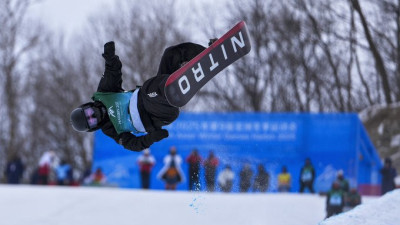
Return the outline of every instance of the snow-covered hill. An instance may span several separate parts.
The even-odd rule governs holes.
[[[262,194],[229,194],[219,193],[148,191],[127,189],[107,188],[36,186],[16,186],[0,185],[0,218],[1,224],[8,225],[92,225],[108,225],[112,224],[125,225],[167,224],[176,225],[202,225],[206,224],[231,225],[260,225],[264,224],[279,225],[308,225],[321,223],[325,216],[325,197],[308,194],[278,194],[274,193]],[[364,204],[351,211],[322,222],[323,225],[353,225],[357,224],[370,225],[398,224],[400,220],[400,189],[379,199],[375,198],[363,198]]]
[[[328,219],[319,225],[396,225],[400,224],[400,189],[396,190],[388,193],[382,197],[378,199],[359,206],[354,209],[350,211]]]

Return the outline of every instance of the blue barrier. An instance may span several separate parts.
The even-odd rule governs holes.
[[[324,191],[328,190],[338,170],[343,169],[352,186],[367,184],[375,185],[379,183],[379,176],[378,171],[381,166],[381,162],[361,122],[356,114],[303,114],[283,113],[279,114],[257,113],[181,113],[180,118],[165,128],[169,129],[170,137],[155,144],[150,149],[157,162],[153,170],[151,181],[151,189],[164,189],[164,184],[155,177],[163,165],[163,157],[168,153],[170,146],[176,146],[178,151],[184,160],[195,147],[204,160],[212,149],[220,162],[218,172],[227,164],[231,165],[236,175],[234,190],[238,192],[239,172],[244,163],[249,163],[255,173],[257,164],[263,164],[271,176],[269,191],[277,191],[277,175],[280,171],[282,166],[286,165],[292,176],[292,191],[299,191],[299,174],[305,158],[310,158],[316,170],[317,176],[315,183],[316,191]],[[93,168],[101,167],[105,173],[109,182],[125,188],[140,188],[139,170],[136,160],[140,154],[126,150],[105,135],[100,131],[96,131],[95,138]],[[186,182],[179,185],[178,189],[188,189],[187,178]],[[201,183],[204,191],[204,171],[201,170]],[[182,167],[187,176],[188,165],[184,163]]]

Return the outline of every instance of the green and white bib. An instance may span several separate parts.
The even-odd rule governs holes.
[[[137,115],[130,115],[129,109],[130,105],[131,98],[133,97],[133,92],[122,92],[118,93],[112,92],[95,92],[92,98],[93,100],[102,102],[105,106],[107,110],[108,115],[114,127],[118,134],[125,132],[132,132],[137,133],[141,132],[137,130],[133,124],[131,116],[139,119],[140,123],[140,117],[136,111]],[[135,96],[134,95],[137,103],[137,92]]]

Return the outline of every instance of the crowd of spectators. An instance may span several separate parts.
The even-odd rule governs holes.
[[[336,180],[332,183],[331,188],[327,194],[326,205],[326,212],[327,218],[340,213],[344,211],[347,211],[355,207],[361,203],[361,196],[355,187],[350,188],[349,181],[345,178],[343,170],[338,170]]]
[[[188,170],[187,174],[188,178],[188,190],[193,191],[198,191],[202,190],[200,182],[200,174],[201,168],[204,168],[204,173],[205,191],[209,192],[213,192],[219,189],[223,192],[232,192],[233,187],[236,176],[231,165],[227,164],[217,175],[218,167],[220,166],[220,162],[212,150],[204,160],[200,155],[197,149],[193,149],[184,161],[178,153],[175,146],[170,147],[169,154],[164,157],[162,169],[158,172],[157,177],[165,183],[165,190],[175,190],[177,185],[185,180],[185,174],[182,169],[182,164],[187,163]],[[246,163],[240,171],[239,178],[239,192],[246,192],[251,191],[265,192],[268,190],[270,177],[264,166],[260,164],[257,168],[257,173],[255,176],[250,164]],[[144,187],[149,188],[149,186],[143,184],[144,179],[147,183],[147,178],[151,172],[151,169],[155,163],[154,157],[149,152],[148,148],[138,159],[141,172],[145,166],[141,161],[144,156],[152,157],[151,164],[146,174],[141,173],[141,186]]]
[[[348,180],[346,179],[343,171],[339,170],[337,174],[337,178],[332,184],[331,190],[327,194],[326,208],[327,216],[328,217],[338,214],[344,211],[347,211],[355,207],[360,204],[362,200],[360,195],[356,187],[350,187]],[[383,195],[388,192],[393,190],[396,188],[395,181],[397,174],[396,170],[392,167],[392,160],[389,158],[385,158],[383,167],[380,171],[381,175],[381,194]]]
[[[92,173],[91,169],[88,169],[82,173],[74,169],[72,165],[65,159],[60,159],[54,151],[45,151],[39,159],[37,165],[29,175],[29,184],[36,185],[49,185],[72,186],[88,185],[101,186],[106,184],[106,178],[101,168],[96,168]],[[8,162],[5,169],[6,182],[9,184],[18,184],[22,183],[26,169],[24,164],[19,156],[15,154]]]
[[[184,159],[179,155],[176,146],[171,146],[168,153],[163,160],[163,167],[157,174],[157,178],[163,182],[166,190],[176,190],[178,184],[188,180],[188,190],[193,191],[204,190],[208,192],[213,192],[219,190],[223,192],[232,192],[236,182],[238,192],[266,192],[271,191],[270,185],[271,177],[277,178],[277,192],[292,192],[297,191],[301,193],[306,192],[314,193],[314,183],[316,176],[316,172],[310,158],[305,159],[304,164],[300,169],[299,178],[299,190],[292,190],[292,177],[286,165],[282,165],[279,173],[272,177],[263,164],[255,165],[257,170],[253,171],[253,165],[245,163],[239,168],[233,168],[236,164],[229,164],[221,165],[220,161],[212,150],[204,160],[197,149],[193,149],[189,155]],[[77,173],[68,161],[57,156],[54,151],[46,151],[40,158],[36,167],[29,177],[30,184],[51,185],[63,185],[76,186],[80,185],[101,186],[107,186],[107,179],[101,168],[88,169],[81,173]],[[356,187],[350,187],[349,182],[345,177],[343,170],[338,170],[336,179],[327,193],[326,206],[327,217],[343,212],[361,203],[361,197]],[[151,189],[151,177],[156,160],[148,148],[137,157],[140,176],[141,188],[146,189]],[[4,173],[8,184],[19,184],[23,178],[25,167],[23,162],[17,154],[8,161]],[[384,162],[384,166],[380,171],[382,179],[381,190],[383,194],[395,188],[394,180],[397,175],[396,171],[392,166],[392,162],[388,157]],[[182,168],[183,163],[187,164],[188,170],[186,174]],[[204,188],[201,184],[201,170],[204,176]]]
[[[204,160],[197,149],[193,149],[186,159],[182,159],[175,146],[171,146],[168,153],[163,160],[163,168],[157,173],[157,178],[165,183],[165,189],[170,190],[175,190],[178,184],[184,182],[187,177],[188,190],[193,191],[197,191],[204,190],[208,192],[213,192],[219,190],[223,192],[232,192],[235,183],[238,183],[238,192],[267,192],[272,190],[270,186],[271,178],[270,174],[263,164],[258,164],[253,172],[253,166],[249,163],[245,163],[239,168],[233,168],[233,164],[220,165],[220,161],[211,150],[208,155]],[[297,191],[301,193],[306,192],[314,193],[314,183],[316,176],[316,172],[310,158],[305,158],[304,165],[300,168],[299,181],[299,190],[292,190],[292,176],[289,172],[287,166],[283,165],[280,172],[276,175],[277,183],[276,190],[279,192],[290,192]],[[142,187],[146,189],[150,188],[149,178],[156,159],[150,154],[149,148],[139,156],[138,161],[140,167]],[[340,171],[337,180],[346,192],[350,193],[348,181],[343,178],[343,171]],[[203,174],[205,187],[201,186],[201,170]],[[186,162],[188,170],[186,174],[182,168]],[[222,169],[218,170],[221,165]],[[238,171],[236,175],[235,171]]]

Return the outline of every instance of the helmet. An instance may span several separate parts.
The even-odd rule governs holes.
[[[72,126],[76,131],[83,132],[87,131],[90,132],[94,131],[100,128],[99,126],[104,116],[103,115],[105,114],[102,109],[104,107],[98,107],[94,102],[90,102],[80,106],[72,111],[70,117],[70,121]]]

